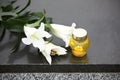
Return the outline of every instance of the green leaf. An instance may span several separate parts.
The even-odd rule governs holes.
[[[31,13],[31,15],[37,17],[42,18],[45,14],[42,12],[33,12],[35,13]]]
[[[8,12],[13,10],[13,6],[10,4],[4,7],[2,7],[3,12]]]
[[[26,23],[25,21],[18,19],[10,19],[4,22],[3,23],[4,27],[9,30],[13,32],[23,32],[23,28]]]
[[[25,21],[29,24],[33,23],[39,20],[44,17],[44,14],[41,12],[29,13],[31,12],[27,12],[17,17],[16,19],[20,19]],[[43,22],[43,19],[42,20]]]
[[[28,0],[28,1],[25,7],[16,13],[19,14],[25,10],[31,3],[31,0]]]
[[[2,12],[1,15],[4,16],[15,16],[13,17],[19,16],[15,13],[11,12]]]
[[[29,23],[25,25],[28,25],[32,27],[38,27],[42,21],[43,23],[45,19],[45,15],[41,12],[36,12],[38,13],[33,13],[31,14],[31,18],[35,20],[35,21],[31,23],[27,22]]]
[[[22,35],[20,32],[18,35],[18,37],[14,46],[11,50],[12,52],[10,53],[14,53],[19,49],[21,41]]]
[[[0,42],[2,40],[5,34],[5,29],[3,25],[1,23],[0,26]]]
[[[24,13],[24,14],[17,17],[16,19],[20,19],[28,23],[31,23],[41,18],[39,17],[35,17],[33,14],[32,16],[30,12],[28,12]]]
[[[52,18],[50,17],[45,17],[45,12],[37,12],[30,14],[35,17],[34,18],[36,17],[36,20],[38,18],[42,18],[44,15],[44,19],[41,20],[41,22],[48,23],[52,23]]]
[[[2,13],[1,15],[2,11],[2,8],[0,6],[0,21],[2,21]]]
[[[45,23],[46,20],[45,20],[45,15],[42,12],[30,13],[30,12],[25,13],[25,14],[22,15],[15,18],[8,19],[7,21],[2,21],[2,22],[5,28],[13,32],[23,32],[23,28],[25,24],[31,24],[32,27],[40,26],[39,25],[41,22],[44,22]],[[32,24],[31,23],[32,23]]]
[[[18,19],[27,20],[30,16],[30,12],[25,12],[24,14],[20,15],[15,19]]]
[[[2,16],[0,14],[0,21],[2,21]]]

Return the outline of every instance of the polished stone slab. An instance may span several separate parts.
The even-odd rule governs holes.
[[[67,25],[70,26],[74,21],[77,25],[77,28],[81,27],[85,28],[88,32],[88,35],[90,39],[91,43],[91,44],[86,56],[82,58],[77,58],[72,55],[71,52],[70,48],[65,48],[68,50],[68,54],[64,56],[53,56],[52,59],[52,65],[49,65],[45,59],[42,55],[37,53],[38,50],[34,48],[33,49],[33,45],[27,46],[22,43],[21,42],[20,48],[16,53],[12,54],[10,54],[11,48],[12,48],[14,44],[16,39],[17,39],[15,35],[7,30],[6,29],[6,33],[4,37],[0,42],[0,72],[33,72],[43,72],[53,72],[82,72],[98,72],[120,72],[120,9],[120,0],[69,0],[47,0],[43,1],[39,0],[32,0],[32,3],[28,10],[35,11],[41,11],[44,9],[46,9],[47,14],[45,15],[53,18],[53,22],[55,23]],[[56,44],[64,47],[64,42],[61,40],[55,37],[56,38],[52,41]],[[19,0],[19,5],[23,5],[27,1],[25,0],[23,1]]]
[[[56,72],[60,73],[58,72],[64,73],[69,72],[73,73],[74,72],[120,72],[120,65],[35,65],[29,64],[31,65],[1,65],[0,68],[0,73],[8,73],[6,72],[11,73],[23,73],[21,72],[25,73],[28,72],[26,73],[33,72],[44,72],[42,73],[49,72]]]

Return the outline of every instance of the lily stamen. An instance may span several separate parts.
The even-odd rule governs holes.
[[[52,49],[51,51],[51,55],[56,55],[57,51],[56,51]]]

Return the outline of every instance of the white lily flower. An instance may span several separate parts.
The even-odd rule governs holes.
[[[45,57],[49,64],[51,64],[52,61],[51,56],[51,55],[55,55],[55,54],[59,55],[63,55],[67,54],[66,50],[67,51],[66,49],[59,46],[55,45],[51,43],[46,43],[45,46],[44,50],[41,51],[42,53]]]
[[[37,47],[41,49],[41,51],[44,47],[43,43],[44,45],[45,43],[43,37],[50,38],[48,37],[52,37],[51,36],[48,32],[44,31],[44,23],[41,23],[41,25],[38,29],[28,26],[30,25],[24,26],[24,30],[26,37],[24,38],[22,38],[22,42],[27,45],[33,44],[34,47]]]
[[[68,47],[69,46],[69,42],[70,38],[72,35],[73,30],[74,30],[76,26],[75,22],[74,24],[73,22],[71,27],[63,25],[57,24],[51,24],[51,28],[50,28],[53,34],[64,41],[66,45],[65,47]]]

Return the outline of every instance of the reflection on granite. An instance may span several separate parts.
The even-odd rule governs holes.
[[[70,59],[70,63],[76,64],[80,63],[81,64],[87,64],[89,61],[89,59],[87,55],[86,56],[79,58],[80,57],[71,56]]]
[[[120,80],[120,73],[1,73],[0,76],[0,80]]]

